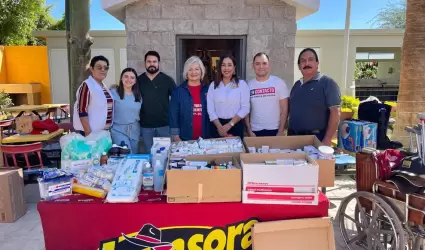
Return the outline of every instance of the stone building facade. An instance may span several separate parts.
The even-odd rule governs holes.
[[[245,36],[246,42],[246,74],[240,77],[252,80],[255,75],[252,69],[252,58],[258,52],[265,52],[269,54],[272,67],[272,73],[284,79],[289,86],[293,85],[294,77],[294,54],[296,27],[296,7],[280,0],[140,0],[125,6],[125,23],[127,39],[127,54],[128,66],[136,69],[139,73],[144,71],[144,54],[151,49],[159,52],[161,56],[161,70],[178,80],[182,72],[177,72],[177,62],[178,46],[176,36],[181,35],[190,35],[227,36],[232,35]]]

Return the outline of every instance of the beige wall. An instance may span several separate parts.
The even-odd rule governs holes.
[[[335,79],[341,88],[341,92],[345,93],[345,85],[343,81],[344,39],[344,30],[299,30],[296,34],[294,65],[294,80],[300,79],[301,75],[296,65],[298,55],[302,48],[309,47],[317,48],[319,56],[321,72],[330,76]],[[66,45],[65,32],[59,31],[38,31],[33,34],[42,37],[47,37],[47,45],[49,50],[50,72],[50,80],[52,88],[52,102],[62,102],[68,96],[68,92],[64,93],[63,89],[67,90],[68,77],[66,51]],[[400,48],[402,44],[404,32],[403,30],[351,30],[350,38],[347,86],[351,86],[354,74],[356,50],[376,51],[383,50],[390,48]],[[111,61],[113,72],[109,74],[109,82],[117,82],[122,69],[127,66],[127,53],[126,49],[127,43],[125,31],[92,31],[91,36],[95,39],[92,48],[92,57],[97,53],[107,53],[113,57]],[[381,68],[378,76],[383,76],[391,65],[394,69],[393,77],[397,77],[399,70],[400,53],[398,53],[394,62],[380,62]]]
[[[361,48],[368,48],[368,50],[372,48],[398,48],[402,46],[404,31],[402,30],[351,30],[350,33],[349,45],[347,79],[346,86],[343,81],[344,77],[343,72],[344,50],[344,30],[298,30],[296,37],[296,49],[308,47],[316,47],[320,48],[320,53],[319,57],[320,63],[320,70],[334,79],[339,84],[342,93],[353,94],[353,91],[345,91],[345,86],[350,87],[352,84],[354,77],[356,49]],[[299,57],[295,54],[295,58]]]

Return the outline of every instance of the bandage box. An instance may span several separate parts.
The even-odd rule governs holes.
[[[351,120],[344,120],[346,121],[341,121],[338,130],[338,147],[345,150],[353,152],[361,152],[362,149],[366,147],[372,148],[376,148],[377,142],[377,124],[365,121]]]

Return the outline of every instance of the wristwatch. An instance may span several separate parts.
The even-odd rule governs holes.
[[[229,123],[231,126],[232,127],[235,125],[231,120]]]

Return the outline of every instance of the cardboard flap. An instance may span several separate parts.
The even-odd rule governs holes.
[[[307,145],[312,145],[316,147],[323,145],[317,137],[313,135],[305,135],[303,136],[283,136],[261,137],[244,137],[244,143],[246,148],[250,147],[254,147],[258,148],[262,146],[269,146],[270,148],[289,149],[295,149],[302,148]]]
[[[244,153],[240,155],[240,159],[243,164],[252,164],[252,163],[256,164],[265,162],[267,160],[272,160],[289,158],[294,159],[304,159],[306,160],[313,165],[318,165],[317,162],[310,157],[305,153],[304,152],[300,152],[298,153],[266,153],[256,154]]]
[[[278,221],[256,223],[253,227],[253,250],[260,250],[265,249],[270,250],[279,249],[304,250],[308,249],[323,250],[335,250],[335,241],[332,220],[328,217],[322,218],[301,219]]]

